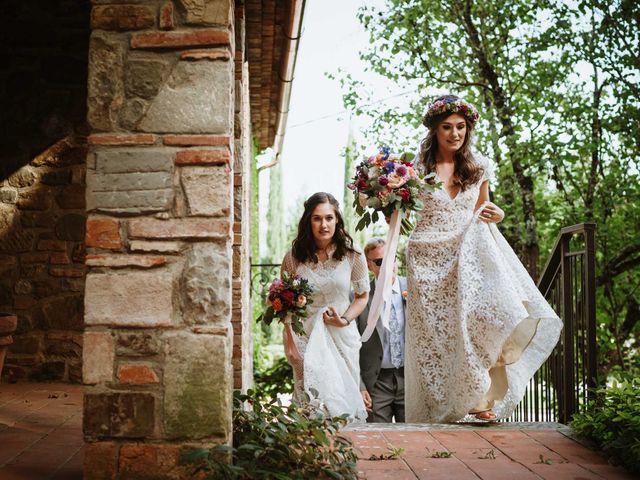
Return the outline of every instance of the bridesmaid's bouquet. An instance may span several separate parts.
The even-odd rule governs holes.
[[[272,282],[270,286],[266,301],[267,307],[264,313],[257,318],[257,321],[261,321],[269,325],[277,318],[281,323],[285,323],[286,319],[290,317],[292,330],[297,334],[304,335],[304,331],[302,319],[307,317],[307,306],[313,303],[310,297],[313,292],[313,288],[309,285],[308,280],[298,275],[294,275],[284,272],[283,277]]]
[[[408,219],[410,211],[418,212],[425,207],[419,196],[420,192],[435,190],[436,186],[425,182],[436,174],[430,174],[425,177],[419,176],[414,168],[413,161],[415,154],[406,152],[401,154],[391,153],[389,146],[383,146],[378,154],[364,160],[356,166],[356,173],[351,183],[346,186],[354,192],[354,205],[357,215],[362,216],[354,229],[362,230],[370,224],[378,221],[380,212],[386,217],[391,217],[395,210],[404,212],[400,230],[404,234],[408,234],[412,227]],[[367,209],[373,210],[371,214]]]

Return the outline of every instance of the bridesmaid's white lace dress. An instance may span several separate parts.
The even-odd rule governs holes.
[[[539,292],[530,276],[496,226],[480,221],[474,209],[482,182],[492,177],[492,165],[483,157],[475,157],[485,172],[481,181],[451,199],[445,188],[421,195],[426,206],[409,240],[407,251],[408,289],[409,294],[405,360],[406,396],[406,421],[415,423],[457,422],[469,412],[492,408],[499,418],[508,417],[523,397],[528,382],[556,345],[562,326],[561,321]]]
[[[361,342],[356,322],[352,322],[346,327],[327,326],[324,322],[321,314],[329,307],[334,307],[340,315],[349,307],[351,286],[356,293],[368,292],[370,288],[366,260],[362,252],[349,252],[339,261],[332,258],[334,250],[329,250],[329,259],[324,262],[314,262],[298,263],[289,251],[285,257],[282,266],[283,270],[300,275],[308,279],[313,291],[312,298],[313,304],[309,306],[309,314],[304,323],[306,335],[297,337],[296,342],[303,359],[303,368],[293,365],[295,386],[294,398],[300,399],[304,390],[311,396],[313,402],[319,403],[321,408],[333,416],[348,414],[351,422],[365,422],[367,414],[360,391],[359,353]],[[318,392],[315,400],[313,391]]]

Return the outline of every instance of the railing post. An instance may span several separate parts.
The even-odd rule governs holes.
[[[564,321],[563,340],[563,369],[562,400],[560,407],[559,417],[560,423],[567,423],[575,411],[575,394],[574,390],[575,386],[574,331],[574,316],[572,299],[570,294],[571,290],[571,267],[569,254],[570,252],[570,243],[571,235],[563,235],[561,239],[561,265],[562,287],[562,304]]]
[[[594,390],[597,386],[597,365],[596,320],[595,263],[595,224],[586,224],[584,233],[585,237],[585,297],[586,317],[587,339],[587,370],[588,374],[587,385],[587,398],[592,399]]]

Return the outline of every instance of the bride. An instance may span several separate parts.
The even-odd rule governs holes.
[[[354,248],[352,239],[345,230],[337,200],[331,194],[320,192],[312,195],[304,204],[304,212],[299,222],[297,235],[292,244],[292,248],[285,256],[282,263],[282,271],[307,278],[313,291],[309,314],[304,323],[305,334],[297,337],[289,327],[285,329],[285,344],[295,344],[301,356],[294,355],[285,348],[294,373],[294,398],[301,401],[304,391],[317,401],[327,413],[333,416],[348,414],[351,421],[365,422],[367,414],[360,387],[359,350],[361,345],[359,332],[354,321],[367,304],[369,283],[366,260],[362,252]],[[352,303],[349,299],[351,284],[356,294]]]

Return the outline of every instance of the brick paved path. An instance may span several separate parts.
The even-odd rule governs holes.
[[[383,479],[403,480],[407,479],[452,480],[477,479],[495,480],[544,479],[575,480],[608,479],[633,479],[623,469],[609,466],[604,458],[568,437],[568,428],[557,424],[497,424],[491,427],[476,425],[365,425],[342,432],[352,438],[362,457],[359,463],[360,477],[370,480]],[[82,432],[82,387],[77,385],[57,384],[1,384],[0,389],[0,480],[74,480],[82,478],[83,445]],[[393,447],[406,450],[400,459],[375,461],[367,460],[371,455],[385,454]]]

